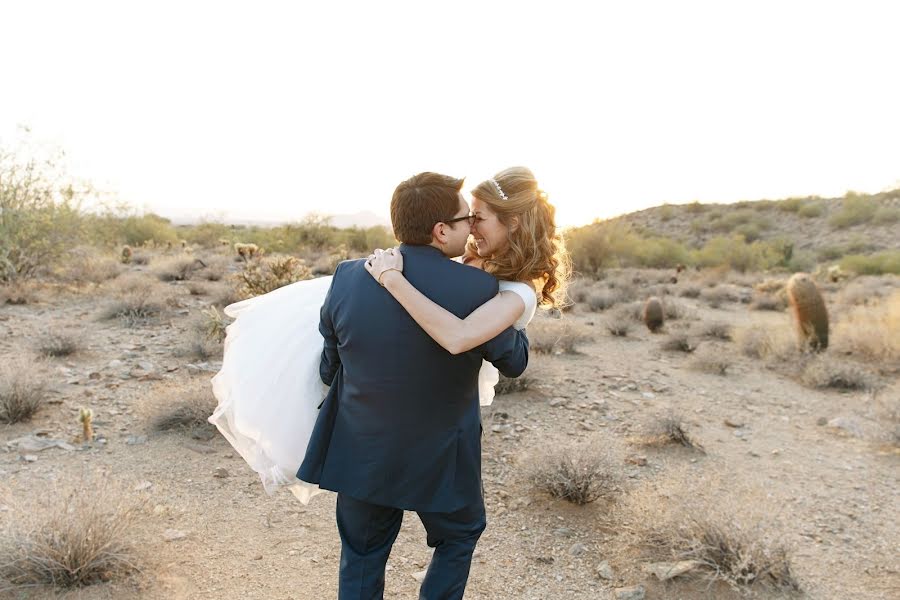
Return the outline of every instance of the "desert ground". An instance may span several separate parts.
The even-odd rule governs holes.
[[[519,382],[506,382],[491,407],[484,408],[483,469],[488,526],[478,545],[466,595],[467,599],[758,598],[886,599],[900,597],[900,366],[900,278],[891,275],[817,280],[831,317],[831,344],[820,354],[800,352],[782,288],[788,276],[692,268],[676,277],[671,270],[614,269],[573,283],[571,309],[541,312],[528,330],[533,346],[529,367]],[[22,544],[55,527],[60,537],[102,525],[127,558],[82,587],[21,583],[2,586],[8,598],[312,599],[336,597],[339,547],[331,492],[304,506],[283,490],[269,497],[257,477],[219,434],[202,422],[214,405],[208,382],[221,363],[221,306],[233,300],[230,279],[241,267],[227,248],[184,255],[175,250],[147,250],[143,260],[124,265],[85,254],[71,266],[90,273],[0,290],[0,356],[5,384],[41,399],[33,417],[0,425],[0,511],[6,560],[21,559]],[[386,598],[414,598],[431,553],[416,514],[408,513],[388,564]],[[661,332],[651,333],[641,321],[641,306],[649,295],[661,298],[667,316]],[[580,504],[558,496],[560,487],[589,496]],[[91,410],[92,440],[85,439],[82,409]],[[557,476],[556,496],[539,483]],[[668,579],[665,572],[675,563],[686,573]]]

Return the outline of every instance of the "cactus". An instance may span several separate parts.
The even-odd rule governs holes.
[[[121,256],[121,262],[124,264],[129,264],[132,262],[133,254],[133,249],[128,245],[124,245],[122,249]]]
[[[80,413],[79,420],[82,424],[83,430],[83,439],[86,443],[92,441],[94,436],[92,424],[93,414],[92,410],[88,408],[81,408]]]
[[[657,332],[662,326],[664,322],[664,312],[662,303],[660,299],[656,297],[649,297],[643,307],[642,316],[642,320],[651,332]]]
[[[807,273],[796,273],[788,281],[786,289],[789,303],[795,318],[799,344],[802,350],[808,349],[817,352],[827,348],[829,327],[827,310],[821,294],[812,278]]]
[[[252,243],[244,244],[246,243],[235,243],[234,248],[239,257],[247,261],[262,253],[258,246]]]

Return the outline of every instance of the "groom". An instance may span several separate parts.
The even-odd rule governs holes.
[[[491,362],[507,377],[518,377],[528,364],[528,341],[524,333],[510,328],[482,346],[453,356],[431,339],[365,269],[363,259],[340,263],[321,311],[320,330],[325,339],[319,374],[330,390],[322,406],[298,478],[338,492],[336,518],[342,544],[339,585],[339,600],[366,600],[383,598],[386,562],[401,525],[404,510],[416,511],[426,530],[428,545],[435,549],[419,595],[422,600],[462,599],[475,546],[486,525],[481,476],[481,432],[477,377],[483,358]],[[401,242],[405,277],[422,293],[462,319],[498,293],[498,281],[484,271],[449,260],[463,254],[470,229],[469,207],[460,192],[463,180],[425,171],[398,185],[391,200],[391,217],[395,235]]]

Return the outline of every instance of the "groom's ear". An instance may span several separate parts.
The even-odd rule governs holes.
[[[448,226],[442,222],[438,222],[433,226],[432,231],[432,238],[440,243],[444,243],[446,241],[446,237],[445,228]]]

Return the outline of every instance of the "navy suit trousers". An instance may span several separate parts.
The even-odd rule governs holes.
[[[339,600],[382,600],[384,591],[386,562],[401,526],[404,510],[369,503],[338,493],[336,516],[342,544],[339,581]],[[420,589],[419,600],[458,600],[463,598],[475,545],[487,525],[483,500],[476,504],[452,513],[416,512],[427,532],[427,544],[435,550],[426,575]]]

